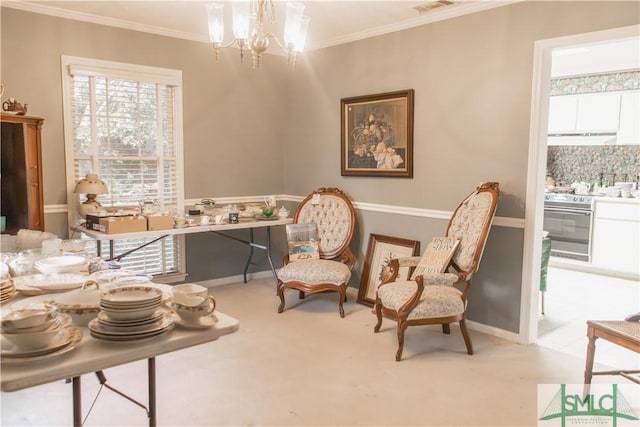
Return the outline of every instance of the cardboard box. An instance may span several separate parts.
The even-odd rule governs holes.
[[[99,223],[100,231],[110,234],[136,232],[147,231],[147,220],[145,217],[137,216],[128,216],[126,217],[112,217],[100,218]]]
[[[86,222],[86,228],[90,230],[104,231],[104,228],[100,224],[100,219],[110,217],[127,217],[125,216],[131,217],[131,214],[121,214],[103,213],[98,214],[89,214],[85,216]]]
[[[162,230],[173,229],[174,223],[173,217],[170,215],[150,215],[146,216],[147,222],[147,228],[149,231]]]

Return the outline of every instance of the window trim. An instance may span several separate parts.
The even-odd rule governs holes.
[[[74,169],[74,148],[72,99],[71,92],[73,85],[73,73],[80,73],[85,75],[148,81],[172,86],[175,96],[173,105],[174,131],[174,141],[176,152],[176,200],[178,212],[184,211],[184,155],[183,132],[183,102],[182,71],[178,70],[141,65],[61,55],[61,69],[63,96],[63,114],[65,157],[65,170],[66,176],[68,231],[71,236],[71,227],[77,224],[78,219],[76,205],[77,197],[74,193],[75,182]],[[185,251],[185,242],[183,236],[179,241],[179,255],[184,261]],[[185,263],[181,262],[179,266],[181,274],[185,274]]]

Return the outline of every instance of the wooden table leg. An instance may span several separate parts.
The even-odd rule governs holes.
[[[72,384],[73,406],[73,423],[74,427],[82,427],[81,392],[81,377],[72,377]]]
[[[157,423],[156,410],[156,386],[155,363],[155,357],[148,358],[148,386],[149,402],[148,400],[149,408],[149,427],[156,427]]]
[[[594,333],[593,328],[589,326],[587,335],[589,339],[587,349],[586,363],[585,367],[584,376],[584,385],[583,396],[589,395],[590,390],[590,384],[591,384],[595,352],[595,342],[598,337]]]

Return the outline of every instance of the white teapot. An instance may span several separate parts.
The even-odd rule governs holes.
[[[286,218],[288,217],[290,212],[283,206],[278,211],[278,217],[282,218]]]

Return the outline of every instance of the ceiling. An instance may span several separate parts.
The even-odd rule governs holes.
[[[413,27],[428,23],[502,6],[522,0],[500,1],[457,0],[368,0],[298,0],[306,5],[305,14],[311,17],[307,41],[307,50],[313,50]],[[171,1],[153,1],[149,0],[129,1],[116,0],[108,1],[89,0],[81,1],[20,1],[2,0],[2,6],[67,18],[198,41],[209,42],[205,4],[213,2],[224,3],[227,21],[225,42],[231,40],[231,9],[229,0]],[[276,0],[276,19],[271,30],[281,38],[285,11],[284,1]],[[416,8],[429,9],[421,13]]]
[[[307,40],[306,50],[314,50],[401,30],[514,3],[522,0],[487,1],[475,0],[297,0],[306,5],[305,13],[311,18]],[[31,1],[2,0],[2,6],[55,16],[202,42],[209,42],[205,4],[213,2],[225,3],[225,15],[227,19],[225,44],[232,39],[230,0],[177,0],[171,1],[137,0]],[[640,68],[640,38],[620,40],[604,44],[590,45],[554,50],[552,72],[553,77],[605,72]],[[275,22],[265,29],[280,37],[284,24],[285,0],[275,0],[276,8]],[[278,49],[270,49],[267,53],[278,53]]]

